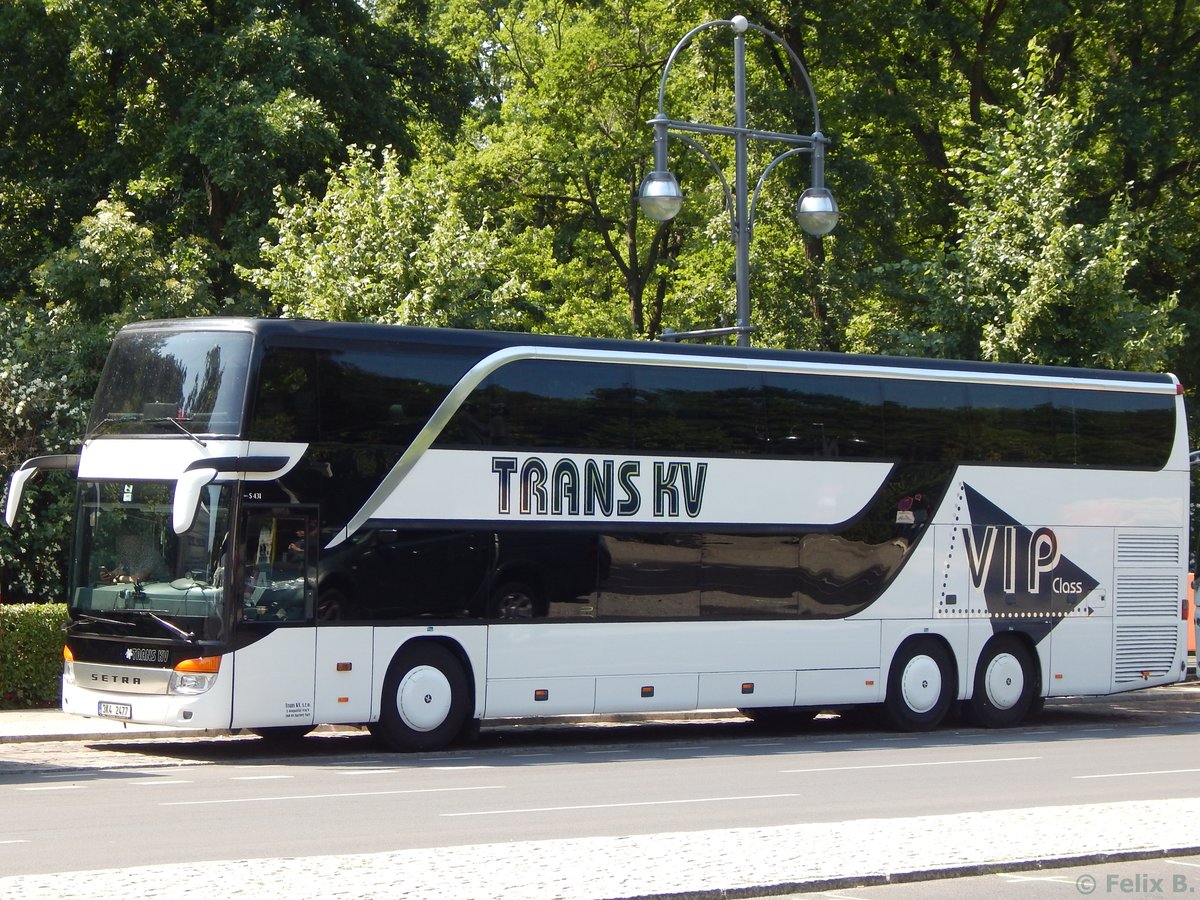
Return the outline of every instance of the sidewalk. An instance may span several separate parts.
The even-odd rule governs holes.
[[[844,889],[848,887],[1076,865],[1100,866],[1118,861],[1198,854],[1200,848],[1180,846],[1191,837],[1186,824],[1200,817],[1200,799],[1094,804],[888,819],[865,819],[828,823],[624,836],[511,842],[368,854],[234,860],[43,875],[0,877],[0,898],[122,900],[151,888],[158,900],[193,899],[199,885],[219,885],[221,897],[254,900],[286,896],[420,900],[718,900]]]

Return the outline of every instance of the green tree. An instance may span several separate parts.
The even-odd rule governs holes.
[[[428,40],[424,6],[401,0],[255,3],[250,0],[165,0],[5,0],[0,9],[0,334],[5,340],[0,407],[0,463],[7,472],[26,457],[77,446],[105,347],[118,325],[140,318],[225,312],[271,313],[269,298],[237,273],[257,263],[260,240],[270,234],[276,199],[321,190],[329,167],[345,159],[350,143],[389,145],[405,161],[415,155],[417,129],[454,128],[467,101],[463,71]],[[39,590],[48,598],[61,589],[61,540],[67,534],[65,486],[32,488],[31,515],[17,532],[0,534],[0,591]]]
[[[901,348],[911,352],[1037,363],[1159,370],[1166,367],[1183,342],[1183,329],[1172,319],[1174,296],[1152,305],[1130,287],[1142,259],[1149,255],[1150,229],[1129,202],[1118,197],[1095,221],[1079,187],[1094,177],[1098,161],[1083,154],[1087,117],[1070,109],[1062,97],[1042,94],[1039,79],[1029,78],[1024,93],[1028,108],[1013,113],[1004,127],[990,131],[982,149],[965,155],[961,174],[967,201],[959,219],[961,237],[953,248],[927,263],[897,266],[897,272],[912,279],[908,316],[894,315],[890,321],[921,323],[921,329],[881,328],[882,315],[861,315],[850,330],[862,350]]]

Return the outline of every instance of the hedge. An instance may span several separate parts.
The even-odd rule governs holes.
[[[66,604],[43,603],[39,604],[0,604],[0,709],[55,707],[60,704],[60,679],[63,662],[64,627],[68,621]]]

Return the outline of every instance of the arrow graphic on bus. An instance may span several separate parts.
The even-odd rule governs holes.
[[[1039,642],[1067,614],[1073,611],[1098,585],[1098,581],[1062,554],[1058,537],[1052,529],[1045,527],[1033,528],[1023,525],[964,482],[963,487],[971,523],[961,531],[972,587],[983,594],[996,632],[1017,628],[1029,633]]]

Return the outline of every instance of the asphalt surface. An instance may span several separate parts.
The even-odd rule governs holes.
[[[1200,820],[1200,797],[1072,805],[891,818],[853,818],[831,823],[692,831],[632,836],[508,842],[382,853],[271,859],[250,859],[99,870],[82,873],[3,876],[4,853],[20,852],[19,844],[7,844],[0,820],[0,898],[85,897],[101,900],[148,893],[163,898],[193,896],[202,885],[224,897],[251,898],[281,896],[380,898],[511,898],[515,900],[631,900],[635,898],[724,898],[836,892],[865,887],[1004,872],[1017,873],[1067,866],[1105,867],[1132,860],[1162,860],[1200,854],[1200,839],[1189,825]],[[66,717],[52,711],[0,712],[0,793],[13,774],[94,767],[98,743],[195,739],[196,733]],[[1092,702],[1113,704],[1128,721],[1153,721],[1169,715],[1177,728],[1200,727],[1200,683],[1191,683]],[[109,765],[144,766],[147,758],[134,752]],[[186,826],[179,834],[163,840],[186,840]]]

